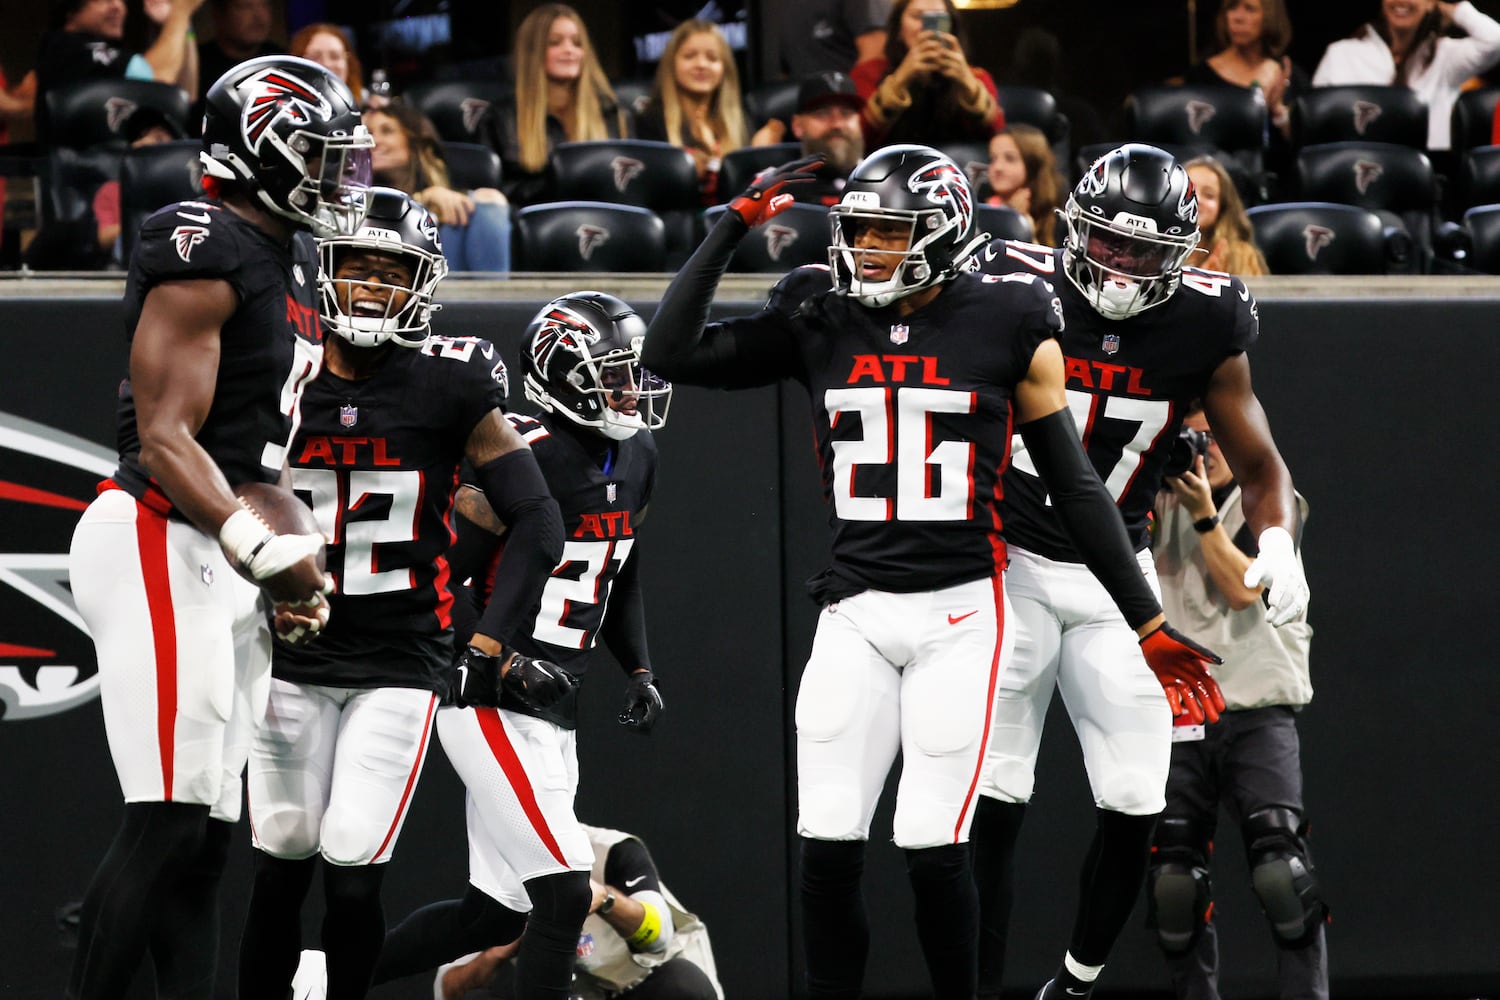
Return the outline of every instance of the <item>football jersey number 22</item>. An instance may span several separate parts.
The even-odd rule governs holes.
[[[832,429],[846,413],[859,416],[862,436],[853,440],[833,440],[833,496],[836,516],[849,521],[943,521],[968,519],[972,510],[974,444],[966,441],[932,441],[932,415],[942,413],[973,414],[977,401],[973,392],[908,386],[891,388],[868,387],[825,390],[824,402]],[[854,494],[854,473],[857,466],[888,466],[894,464],[896,475],[895,497],[861,496]],[[937,489],[930,486],[929,469],[937,470]]]
[[[422,491],[422,473],[417,470],[348,470],[293,468],[292,478],[295,489],[311,495],[314,517],[323,535],[343,545],[343,572],[338,581],[340,592],[347,595],[371,595],[408,589],[415,585],[410,567],[376,571],[376,545],[415,541],[418,522],[418,506]],[[391,498],[386,518],[347,520],[346,512],[360,508],[371,496]],[[340,477],[347,478],[341,490]]]

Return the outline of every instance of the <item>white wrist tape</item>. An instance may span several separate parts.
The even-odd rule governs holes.
[[[1262,531],[1258,538],[1257,543],[1262,556],[1270,555],[1275,558],[1293,558],[1295,554],[1294,540],[1285,527],[1271,526]]]
[[[257,516],[247,509],[243,508],[234,512],[220,527],[219,538],[221,545],[240,565],[253,572],[254,560],[276,536]]]

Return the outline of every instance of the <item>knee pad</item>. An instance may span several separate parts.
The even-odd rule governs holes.
[[[1148,925],[1157,931],[1159,945],[1166,954],[1173,956],[1185,954],[1193,949],[1212,915],[1212,889],[1209,867],[1212,845],[1204,830],[1196,821],[1181,817],[1163,817],[1158,824],[1152,850],[1147,882]]]
[[[1250,865],[1252,887],[1270,924],[1274,940],[1282,948],[1299,949],[1312,943],[1329,913],[1307,853],[1305,839],[1306,828],[1294,810],[1276,807],[1256,811],[1245,818],[1242,828]]]
[[[592,903],[592,892],[587,871],[568,871],[536,877],[523,884],[534,905],[525,928],[528,934],[541,927],[548,933],[559,932],[569,943],[576,943],[578,933]]]

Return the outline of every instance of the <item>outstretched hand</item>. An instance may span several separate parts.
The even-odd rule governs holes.
[[[1209,665],[1222,663],[1221,657],[1185,636],[1165,622],[1139,641],[1148,664],[1161,683],[1174,716],[1187,715],[1195,725],[1217,721],[1226,706],[1222,693],[1208,669]]]
[[[631,674],[628,683],[624,707],[617,720],[632,731],[642,734],[649,733],[664,708],[664,703],[650,670],[638,670]]]
[[[784,189],[789,185],[811,181],[825,159],[820,153],[801,158],[780,166],[768,168],[760,172],[744,192],[729,202],[728,208],[737,213],[751,229],[767,221],[794,203],[795,197]]]

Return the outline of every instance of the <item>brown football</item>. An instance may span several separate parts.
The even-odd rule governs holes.
[[[320,534],[319,529],[311,509],[292,492],[276,484],[251,482],[235,486],[233,492],[261,521],[278,534]],[[320,549],[316,561],[320,570],[326,570],[326,558],[324,550]]]

